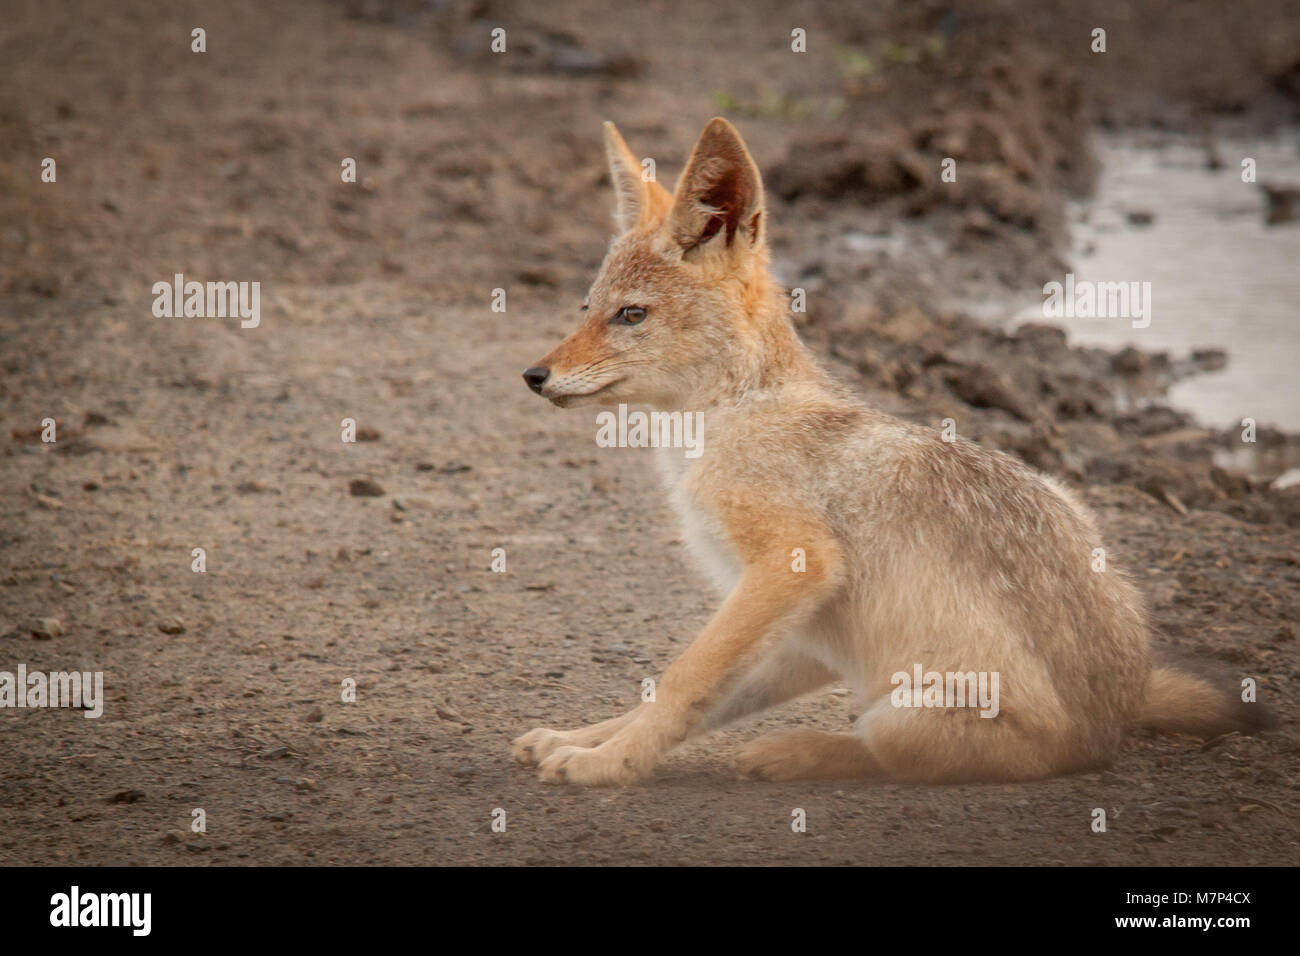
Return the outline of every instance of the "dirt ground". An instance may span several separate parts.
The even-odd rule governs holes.
[[[1297,121],[1300,27],[1279,3],[1184,22],[1171,4],[1043,4],[1031,17],[998,2],[956,16],[940,4],[852,4],[640,5],[435,2],[45,4],[19,0],[0,37],[0,303],[0,669],[104,671],[104,717],[57,710],[0,711],[0,864],[554,864],[1293,865],[1300,860],[1297,719],[1300,493],[1215,464],[1232,442],[1158,403],[1130,403],[1197,369],[1168,356],[1075,349],[1046,325],[998,332],[940,304],[952,291],[1035,284],[1060,267],[1061,202],[1091,183],[1086,131],[1096,124],[1202,134]],[[525,389],[518,373],[569,330],[606,245],[611,211],[598,125],[609,118],[670,183],[706,119],[722,111],[738,122],[769,182],[775,269],[810,294],[802,331],[821,357],[866,400],[918,422],[954,417],[962,432],[1066,478],[1101,515],[1112,560],[1133,570],[1151,606],[1158,652],[1254,679],[1282,725],[1258,738],[1132,737],[1110,771],[1017,786],[910,787],[857,781],[771,785],[738,780],[730,758],[742,740],[789,725],[846,727],[854,701],[837,687],[673,753],[650,782],[617,791],[550,788],[509,759],[509,739],[536,726],[572,727],[623,712],[686,645],[717,603],[681,543],[644,451],[597,448],[593,413],[552,410]],[[185,278],[261,282],[262,323],[152,316],[152,283]],[[1112,26],[1113,73],[1062,47],[1060,28],[1103,18]],[[836,238],[849,228],[897,237],[907,261],[851,255]],[[961,194],[943,194],[929,176],[952,153],[974,171]],[[1259,444],[1285,458],[1298,438],[1262,427]],[[339,440],[344,417],[373,432],[354,445]],[[493,26],[507,28],[507,54],[488,53]],[[789,52],[794,26],[808,29],[809,54]],[[1136,41],[1177,22],[1182,40]],[[357,159],[358,183],[340,183],[341,158]],[[38,181],[44,156],[57,158],[57,183]],[[1109,832],[1090,832],[1093,808],[1107,809]],[[1197,73],[1176,68],[1189,49],[1202,51]],[[190,52],[193,27],[207,30],[207,53]],[[39,440],[45,417],[58,421],[57,443]],[[791,832],[792,809],[807,811],[807,834]],[[207,834],[189,831],[194,808],[206,811]],[[356,479],[377,483],[377,497],[352,494]],[[192,549],[206,549],[207,572],[192,572]],[[490,310],[495,288],[507,290],[507,312]],[[491,571],[493,548],[505,549],[506,573]],[[356,703],[339,700],[346,678],[356,680]]]

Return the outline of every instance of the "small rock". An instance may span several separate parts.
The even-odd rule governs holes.
[[[379,440],[381,436],[378,431],[367,426],[361,426],[357,428],[355,436],[358,442],[375,442]]]
[[[157,624],[158,628],[162,633],[170,635],[178,635],[186,632],[187,628],[181,619],[176,616],[169,616]]]
[[[1215,466],[1210,468],[1210,479],[1218,488],[1230,496],[1238,496],[1250,493],[1254,489],[1248,476],[1239,472],[1231,471]]]
[[[981,209],[974,209],[966,215],[962,222],[961,227],[967,233],[983,236],[990,236],[995,234],[996,230],[995,220],[988,213]]]
[[[1128,374],[1138,374],[1147,368],[1150,360],[1148,355],[1129,345],[1111,357],[1110,363],[1113,370],[1119,373]]]
[[[134,803],[145,798],[145,792],[140,790],[125,790],[116,793],[106,801],[112,804]]]
[[[1217,141],[1211,139],[1207,139],[1206,144],[1205,168],[1212,171],[1216,171],[1225,168],[1225,163],[1219,150]]]
[[[318,706],[311,710],[305,718],[306,722],[313,723],[318,723],[323,721],[324,716],[324,712],[322,708]]]
[[[385,490],[377,483],[368,478],[352,479],[349,485],[350,494],[355,497],[380,497],[386,494]]]
[[[1227,367],[1227,353],[1225,349],[1214,347],[1204,347],[1191,350],[1191,359],[1202,372],[1218,371]]]
[[[1260,183],[1260,187],[1265,191],[1267,203],[1266,224],[1270,226],[1289,222],[1296,218],[1300,205],[1300,187],[1282,184]]]
[[[1007,377],[993,367],[983,364],[971,366],[959,366],[945,373],[945,381],[955,394],[966,403],[979,408],[1001,408],[1023,421],[1031,422],[1035,419],[1032,410]]]
[[[64,634],[64,629],[58,618],[46,617],[36,619],[30,629],[33,637],[39,640],[49,640]]]

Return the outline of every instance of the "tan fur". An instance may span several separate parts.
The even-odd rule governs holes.
[[[1005,455],[896,420],[861,404],[830,379],[799,342],[767,267],[765,210],[758,170],[733,126],[717,118],[706,127],[673,194],[641,179],[634,157],[610,123],[604,132],[621,229],[590,292],[585,323],[537,364],[551,371],[540,392],[556,405],[633,405],[704,413],[704,454],[692,461],[676,449],[658,449],[660,471],[690,547],[727,596],[719,610],[658,684],[656,699],[616,719],[575,731],[535,730],[514,741],[515,758],[539,766],[542,780],[589,784],[627,783],[648,775],[662,755],[680,741],[840,679],[851,684],[867,704],[853,734],[794,733],[758,740],[741,752],[741,770],[770,779],[871,775],[910,781],[1023,780],[1100,766],[1111,760],[1126,729],[1142,720],[1202,734],[1229,728],[1235,719],[1209,684],[1149,667],[1146,619],[1138,592],[1114,566],[1098,574],[1089,565],[1101,540],[1093,517],[1069,491]],[[891,674],[925,670],[999,673],[999,714],[990,720],[971,708],[899,708],[891,703]],[[645,321],[629,326],[609,322],[626,305],[647,309]],[[806,570],[794,570],[795,548],[806,554]]]
[[[1207,679],[1165,667],[1156,667],[1151,671],[1145,693],[1141,724],[1152,729],[1204,737],[1212,737],[1233,730],[1246,732],[1273,727],[1276,722],[1275,717],[1257,705],[1245,703],[1221,692]]]

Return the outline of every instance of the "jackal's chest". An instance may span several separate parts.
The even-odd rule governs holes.
[[[683,459],[679,452],[673,456],[671,448],[667,454],[660,452],[656,457],[669,501],[678,517],[683,540],[695,560],[708,574],[718,588],[724,593],[730,592],[739,580],[744,568],[719,519],[698,501],[693,491],[692,473],[697,464]]]

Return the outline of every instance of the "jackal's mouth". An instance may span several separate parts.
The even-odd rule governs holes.
[[[619,383],[622,378],[609,381],[588,392],[578,393],[569,393],[552,396],[544,396],[555,405],[562,408],[571,406],[578,401],[598,395],[614,385]]]

